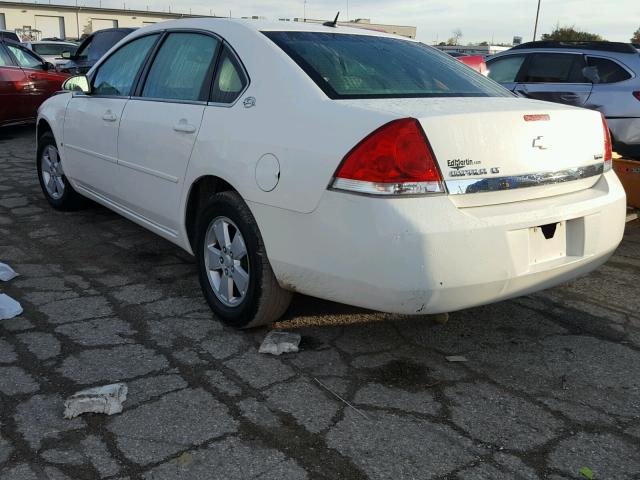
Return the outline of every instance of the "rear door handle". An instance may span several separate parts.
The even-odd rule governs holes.
[[[110,122],[114,122],[117,120],[117,116],[110,110],[109,110],[103,114],[102,119],[105,121]]]
[[[189,124],[187,120],[185,119],[181,119],[178,123],[174,124],[173,128],[175,132],[187,133],[191,134],[196,132],[196,126]]]

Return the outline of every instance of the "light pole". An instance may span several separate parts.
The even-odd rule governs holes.
[[[534,30],[533,41],[535,41],[536,40],[538,24],[540,9],[541,4],[541,0],[538,0],[537,10],[535,23]]]

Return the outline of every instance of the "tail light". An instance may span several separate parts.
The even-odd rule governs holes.
[[[372,133],[363,140],[346,155],[336,172],[331,188],[365,194],[382,195],[407,195],[445,193],[444,183],[433,153],[424,132],[416,119],[408,118],[390,122]]]
[[[636,92],[632,92],[633,96],[638,100],[640,100],[640,91],[634,91]]]
[[[612,142],[608,125],[604,114],[601,114],[602,120],[604,140],[604,170],[605,172],[611,169],[613,164],[612,155]]]

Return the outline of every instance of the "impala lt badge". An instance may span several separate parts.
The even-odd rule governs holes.
[[[255,97],[251,96],[244,98],[243,104],[245,108],[251,108],[255,106],[256,102],[256,101]]]

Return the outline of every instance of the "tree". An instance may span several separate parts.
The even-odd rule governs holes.
[[[630,39],[631,43],[633,43],[640,44],[640,28],[637,28],[639,29],[635,31],[632,38]]]
[[[490,44],[486,41],[482,41],[484,42],[481,42],[477,45],[482,46],[487,46]]]
[[[458,28],[459,29],[455,29],[452,33],[452,37],[447,40],[446,45],[452,46],[456,46],[460,44],[459,43],[460,39],[463,35],[462,31]]]
[[[597,34],[576,30],[575,26],[564,26],[556,25],[555,29],[549,34],[542,34],[542,40],[569,41],[602,41],[605,39]]]

